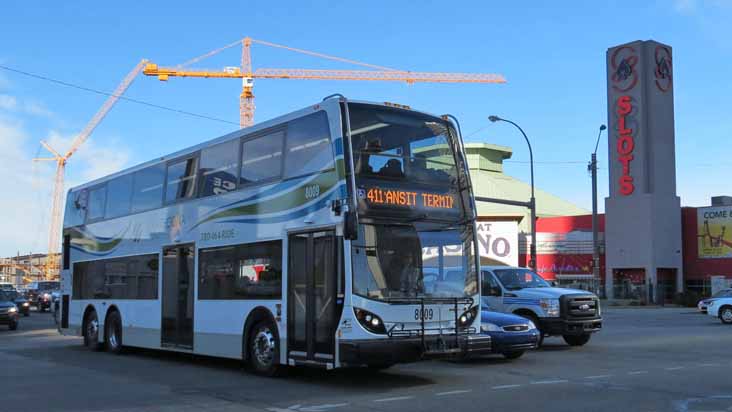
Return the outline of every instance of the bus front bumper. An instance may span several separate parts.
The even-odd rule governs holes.
[[[491,336],[474,334],[476,335],[460,335],[456,337],[448,335],[438,336],[425,336],[424,341],[419,337],[378,339],[380,340],[359,340],[341,341],[339,346],[341,363],[352,365],[376,365],[415,362],[424,359],[459,358],[478,356],[492,353]]]

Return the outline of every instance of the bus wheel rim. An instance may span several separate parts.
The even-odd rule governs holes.
[[[260,364],[268,366],[272,362],[274,351],[275,340],[273,335],[269,328],[263,328],[258,331],[254,339],[253,351],[255,356]]]
[[[94,338],[98,338],[98,322],[95,318],[88,323],[87,328],[87,336],[93,340]]]
[[[109,341],[112,348],[117,348],[118,344],[117,333],[116,329],[113,325],[110,331]]]

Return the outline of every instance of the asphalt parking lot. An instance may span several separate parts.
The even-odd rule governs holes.
[[[569,348],[558,338],[547,338],[544,348],[515,361],[507,361],[500,357],[458,363],[433,361],[397,366],[383,372],[358,370],[322,371],[303,369],[292,371],[287,377],[275,379],[260,378],[243,372],[238,364],[232,361],[144,350],[131,350],[120,356],[88,351],[82,347],[80,338],[62,337],[54,330],[51,314],[33,312],[29,318],[22,318],[19,330],[12,332],[0,326],[0,376],[3,380],[3,395],[0,401],[0,411],[250,411],[442,411],[446,410],[559,411],[732,411],[732,328],[690,309],[671,308],[653,309],[610,309],[605,312],[605,329],[583,348]]]

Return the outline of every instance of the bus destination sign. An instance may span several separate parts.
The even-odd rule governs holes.
[[[412,191],[393,189],[387,189],[375,187],[365,188],[363,187],[358,190],[359,197],[369,206],[384,206],[382,207],[394,206],[418,209],[452,209],[456,206],[454,196],[450,194],[421,191]]]

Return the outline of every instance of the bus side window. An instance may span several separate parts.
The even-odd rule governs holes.
[[[94,188],[89,191],[88,208],[87,213],[87,222],[92,221],[98,220],[103,218],[106,204],[106,200],[107,192],[106,184],[102,185]]]
[[[210,147],[206,148],[201,151],[200,167],[200,176],[201,182],[199,186],[200,193],[199,196],[202,197],[227,193],[236,190],[237,184],[236,170],[238,165],[238,140],[233,140]]]
[[[88,193],[86,189],[83,189],[78,191],[70,192],[67,198],[67,202],[65,216],[64,227],[71,227],[83,224],[85,219],[87,207],[87,195]]]
[[[242,185],[255,184],[261,182],[277,179],[281,176],[284,132],[280,130],[262,136],[247,140],[242,143],[242,163],[240,172],[239,183]]]
[[[301,176],[317,172],[334,167],[334,159],[327,116],[323,110],[295,120],[288,124],[285,154],[284,178]]]
[[[193,157],[168,164],[167,171],[166,191],[165,202],[169,203],[177,200],[191,198],[196,194],[196,188],[198,161],[198,157]]]
[[[113,218],[129,214],[131,206],[132,190],[132,174],[127,174],[111,180],[107,183],[108,188],[107,197],[108,197],[106,207],[105,218]]]
[[[132,204],[132,212],[138,212],[160,207],[162,201],[163,187],[165,171],[165,164],[158,164],[135,172],[134,177]]]

